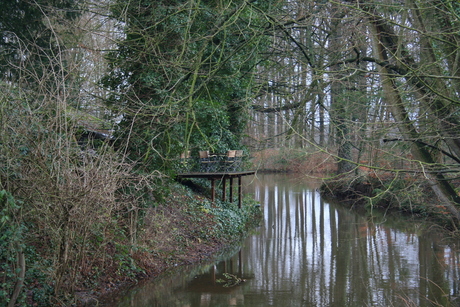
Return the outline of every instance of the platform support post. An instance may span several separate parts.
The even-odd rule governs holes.
[[[229,178],[230,182],[230,191],[229,196],[230,200],[228,201],[233,202],[233,177],[231,177]]]
[[[227,178],[223,177],[222,194],[222,199],[225,203],[226,199],[226,179]]]
[[[242,206],[242,177],[240,176],[238,176],[238,207],[241,208]]]

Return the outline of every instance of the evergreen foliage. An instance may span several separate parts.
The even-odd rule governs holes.
[[[255,29],[263,26],[263,21],[258,18],[259,4],[241,1],[137,1],[118,1],[112,8],[113,16],[125,22],[125,39],[119,42],[119,49],[109,56],[111,72],[102,82],[115,92],[110,101],[111,107],[124,115],[118,134],[128,143],[130,158],[140,162],[148,169],[161,169],[165,159],[178,157],[183,150],[201,150],[220,151],[237,148],[245,126],[246,113],[251,94],[252,73],[260,57],[259,53],[265,39],[264,35],[254,35]]]
[[[22,1],[0,0],[0,34],[0,78],[13,81],[17,81],[20,76],[26,75],[35,82],[39,82],[44,69],[57,69],[56,63],[50,63],[50,59],[59,52],[55,34],[53,32],[53,23],[57,20],[65,21],[70,21],[78,16],[77,4],[77,0],[50,0]]]

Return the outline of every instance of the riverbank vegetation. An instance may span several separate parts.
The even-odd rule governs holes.
[[[405,218],[413,218],[418,221],[424,221],[437,224],[447,230],[453,235],[457,233],[458,229],[446,207],[440,203],[433,193],[425,177],[419,173],[413,172],[380,170],[358,165],[352,172],[337,175],[337,160],[330,155],[321,151],[309,151],[294,149],[268,149],[253,154],[252,164],[260,172],[290,173],[303,176],[308,179],[322,180],[319,190],[324,198],[354,210],[371,215],[375,213],[382,214],[395,214]]]
[[[450,229],[457,229],[460,218],[459,175],[460,147],[459,135],[460,51],[460,6],[456,0],[365,1],[145,0],[124,1],[120,0],[18,1],[0,0],[3,9],[0,27],[0,157],[0,298],[10,305],[75,303],[75,293],[104,288],[156,271],[157,263],[187,262],[181,255],[202,249],[203,255],[243,233],[256,208],[249,203],[241,213],[226,202],[213,207],[205,198],[178,187],[174,180],[182,152],[196,155],[203,150],[220,153],[230,150],[243,150],[255,169],[299,172],[324,179],[324,192],[371,209],[392,207],[414,215],[443,217]]]
[[[394,201],[397,206],[410,207],[420,199],[420,212],[432,212],[441,210],[454,229],[458,226],[460,202],[458,189],[459,143],[458,125],[459,87],[459,36],[460,8],[457,1],[327,1],[291,2],[283,8],[284,19],[272,19],[276,35],[272,46],[275,57],[260,70],[260,94],[251,106],[253,123],[249,128],[249,144],[258,149],[274,148],[304,149],[306,159],[312,151],[335,159],[337,172],[327,176],[327,191],[340,197],[361,194],[368,202],[369,206],[381,205],[389,200]],[[373,192],[364,194],[360,191],[364,186]]]

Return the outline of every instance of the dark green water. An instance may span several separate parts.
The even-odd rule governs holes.
[[[339,206],[324,202],[315,190],[319,186],[310,180],[277,175],[259,175],[254,178],[245,178],[246,193],[260,201],[264,216],[263,224],[254,235],[248,236],[241,248],[214,262],[198,266],[182,267],[177,270],[131,290],[125,297],[120,298],[117,306],[170,306],[193,307],[242,306],[407,306],[460,306],[459,291],[459,253],[458,242],[452,242],[417,224],[386,218],[370,220]],[[246,280],[232,287],[234,280]],[[228,280],[223,273],[233,274]]]

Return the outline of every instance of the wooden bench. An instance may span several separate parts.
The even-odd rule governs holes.
[[[227,158],[225,162],[225,171],[232,172],[236,171],[240,168],[243,157],[243,150],[229,150],[227,153]]]
[[[214,157],[210,155],[209,151],[199,151],[199,155],[200,169],[201,172],[212,172],[216,167],[216,161]]]
[[[199,163],[200,167],[199,170],[202,172],[232,172],[236,171],[240,168],[243,157],[243,150],[228,150],[226,154],[212,153],[208,151],[199,151]]]

